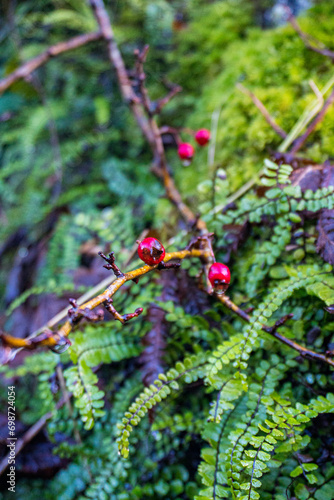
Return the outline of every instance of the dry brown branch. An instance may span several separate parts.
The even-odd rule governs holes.
[[[102,33],[99,31],[77,36],[64,42],[61,42],[49,47],[48,49],[39,55],[23,64],[5,78],[0,81],[0,94],[7,89],[18,80],[26,78],[38,68],[43,65],[52,58],[66,52],[82,46],[92,41],[98,40],[102,38]]]
[[[292,155],[296,154],[301,148],[304,144],[309,136],[314,130],[318,124],[322,121],[325,115],[334,101],[334,88],[327,99],[326,99],[322,108],[317,114],[307,128],[303,135],[298,138],[294,143],[290,151]]]
[[[261,113],[267,122],[274,130],[274,131],[284,139],[288,136],[287,135],[285,131],[279,126],[271,116],[268,111],[263,104],[255,95],[255,94],[248,89],[243,85],[241,83],[237,83],[236,86],[241,92],[250,97],[255,105]]]
[[[155,143],[153,133],[140,103],[133,90],[123,59],[116,42],[110,20],[104,6],[103,0],[90,0],[89,2],[92,8],[99,26],[102,36],[106,42],[107,46],[109,59],[116,72],[121,92],[125,100],[130,107],[133,114],[141,130],[151,146],[153,148]]]
[[[119,84],[123,97],[130,107],[139,126],[147,140],[151,148],[153,155],[153,172],[163,181],[167,196],[171,202],[175,205],[184,219],[191,228],[194,224],[201,231],[206,231],[206,224],[202,221],[197,221],[196,216],[183,201],[181,196],[175,185],[174,181],[169,173],[161,134],[158,125],[149,112],[147,117],[144,110],[148,106],[137,97],[134,91],[130,80],[121,54],[115,40],[111,24],[110,19],[104,5],[103,0],[88,0],[94,13],[103,36],[107,44],[109,60],[116,71]],[[146,48],[144,55],[146,57],[147,50]]]
[[[152,266],[146,265],[127,273],[123,274],[115,279],[106,290],[81,306],[74,309],[74,314],[70,311],[70,319],[57,331],[53,332],[49,330],[42,332],[37,336],[33,338],[21,339],[2,333],[0,337],[5,348],[20,349],[18,348],[35,349],[41,346],[53,347],[57,345],[63,345],[69,334],[81,318],[85,317],[94,321],[100,320],[102,315],[94,313],[90,319],[89,312],[98,306],[105,303],[110,300],[113,296],[126,282],[134,280],[147,273],[159,268],[159,264]],[[194,249],[190,250],[182,250],[165,254],[164,262],[168,262],[175,259],[180,260],[191,257],[202,258],[204,261],[212,259],[211,252],[205,249]],[[118,319],[122,318],[124,321],[124,316],[119,315]],[[141,314],[137,312],[131,314]]]
[[[23,436],[16,441],[15,450],[16,457],[22,450],[41,430],[45,425],[47,421],[51,419],[53,415],[53,410],[44,415],[31,427],[27,431]],[[8,462],[10,457],[10,453],[4,457],[0,463],[0,477],[4,473],[8,466]],[[66,403],[66,398],[62,397],[56,405],[56,409],[60,408]]]
[[[331,355],[325,355],[311,350],[304,347],[292,340],[278,333],[277,332],[277,328],[286,322],[290,317],[292,316],[288,315],[283,318],[277,321],[273,327],[263,326],[262,327],[263,330],[271,335],[278,340],[282,342],[298,352],[302,356],[315,361],[318,361],[334,366],[334,361]],[[237,306],[225,296],[218,296],[217,298],[225,305],[243,319],[248,322],[250,322],[251,317]]]
[[[315,40],[309,35],[303,32],[300,27],[296,19],[293,15],[290,15],[288,20],[291,24],[302,40],[307,48],[316,52],[326,57],[327,57],[331,58],[334,62],[334,52],[324,47],[321,48],[316,46],[315,43],[319,43],[319,41]],[[311,40],[314,40],[314,43],[311,42]]]
[[[174,96],[178,93],[182,91],[182,87],[181,87],[177,85],[171,85],[168,93],[165,97],[160,99],[155,103],[153,113],[155,114],[159,114],[163,108],[163,107],[167,105]]]

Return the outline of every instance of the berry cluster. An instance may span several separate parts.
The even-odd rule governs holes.
[[[194,147],[189,143],[180,143],[178,149],[178,154],[181,160],[183,160],[184,165],[189,165],[194,155],[195,151]],[[203,146],[207,145],[210,139],[210,131],[206,129],[199,129],[195,134],[195,140],[199,146]]]
[[[165,249],[161,242],[157,239],[152,237],[149,237],[140,242],[138,240],[138,256],[144,263],[151,266],[160,264],[163,260],[165,256]],[[208,278],[214,290],[217,294],[221,294],[225,292],[230,282],[230,271],[228,267],[221,263],[216,262],[211,265],[208,275]]]

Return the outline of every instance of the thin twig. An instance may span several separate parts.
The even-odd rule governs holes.
[[[117,76],[121,92],[126,102],[130,107],[133,114],[141,130],[151,146],[154,146],[154,136],[139,101],[134,92],[121,54],[115,40],[113,31],[108,14],[104,5],[103,0],[89,0],[103,37],[107,45],[109,59],[116,71]]]
[[[279,126],[271,116],[268,111],[263,104],[255,95],[255,94],[248,89],[243,85],[241,83],[237,83],[236,86],[241,92],[250,97],[255,105],[261,113],[267,122],[274,130],[274,131],[284,139],[285,139],[287,135],[285,131]]]
[[[314,118],[302,136],[297,139],[294,144],[290,151],[291,154],[296,154],[304,144],[309,136],[314,130],[316,127],[322,120],[327,112],[334,101],[334,88],[331,93],[324,103],[322,108]]]
[[[207,230],[204,221],[198,221],[195,215],[187,205],[183,201],[168,170],[163,143],[160,130],[152,115],[146,116],[144,103],[139,100],[134,91],[130,80],[121,54],[115,40],[111,24],[110,19],[104,5],[103,0],[89,0],[103,36],[107,43],[109,60],[116,71],[120,89],[125,100],[128,104],[139,126],[151,147],[153,155],[153,171],[163,182],[166,192],[168,198],[177,208],[184,219],[190,227],[196,225],[197,229],[203,231]]]
[[[30,349],[34,349],[40,346],[44,346],[53,347],[64,341],[68,336],[76,323],[70,318],[57,332],[45,331],[36,337],[26,339],[22,339],[11,336],[4,333],[0,334],[0,338],[4,346],[16,349],[23,348]],[[76,309],[76,317],[83,317],[87,316],[87,312],[95,309],[98,305],[103,304],[111,298],[126,282],[131,281],[152,271],[158,268],[160,264],[152,266],[146,265],[136,269],[121,276],[116,278],[108,287],[105,291],[84,304],[79,308]],[[212,258],[210,250],[204,249],[192,249],[190,250],[184,250],[168,253],[164,256],[164,262],[168,262],[174,259],[181,260],[185,258],[194,257],[200,258],[206,261]]]
[[[311,36],[303,32],[297,22],[296,18],[292,15],[290,15],[288,20],[291,24],[302,40],[307,48],[320,54],[326,57],[327,57],[331,58],[334,62],[334,52],[324,47],[322,48],[318,47],[312,43],[311,42]],[[319,40],[315,42],[319,43]]]
[[[153,113],[155,114],[159,114],[163,108],[163,107],[167,105],[174,96],[182,91],[182,88],[178,85],[173,85],[166,96],[158,100],[154,104],[154,108]]]
[[[102,36],[101,32],[99,31],[77,36],[66,41],[55,44],[34,58],[28,61],[19,67],[5,78],[0,81],[0,94],[3,92],[18,80],[26,78],[39,67],[45,64],[50,59],[63,53],[80,47],[92,41],[99,40]]]
[[[274,327],[262,326],[262,330],[271,335],[278,340],[282,342],[298,352],[301,356],[306,357],[310,359],[323,362],[328,364],[334,367],[334,361],[331,356],[327,356],[316,352],[306,348],[300,345],[294,341],[285,337],[277,332],[277,327],[284,323],[289,318],[289,314],[286,317],[282,318],[275,323]],[[251,317],[230,300],[227,296],[222,296],[218,295],[217,298],[226,306],[244,320],[249,323],[251,319]]]
[[[21,451],[41,430],[45,425],[47,421],[51,419],[55,411],[50,411],[44,415],[31,427],[27,431],[21,438],[16,441],[15,448],[15,456],[17,456]],[[9,464],[10,453],[4,457],[0,463],[0,477],[4,472]],[[66,397],[60,399],[56,405],[56,409],[62,408],[66,401]]]

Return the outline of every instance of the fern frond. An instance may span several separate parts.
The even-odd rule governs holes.
[[[125,414],[122,423],[118,423],[119,436],[117,441],[119,445],[119,450],[123,457],[127,458],[129,454],[129,437],[133,427],[138,425],[142,418],[146,415],[149,410],[168,396],[172,390],[179,390],[179,380],[188,384],[204,377],[204,369],[206,360],[204,352],[185,358],[183,362],[177,362],[174,368],[170,369],[166,374],[160,374],[158,379],[141,393]]]
[[[71,359],[76,365],[67,369],[64,373],[68,389],[72,392],[75,399],[75,405],[79,410],[86,429],[92,429],[95,419],[104,415],[104,411],[100,409],[104,406],[104,392],[97,387],[98,379],[97,375],[93,373],[92,368],[97,366],[101,363],[109,363],[137,356],[140,352],[140,348],[134,341],[132,337],[127,337],[123,333],[122,338],[105,326],[100,325],[96,328],[91,325],[86,328],[84,333],[77,333],[75,343],[69,351]]]
[[[274,451],[277,453],[293,451],[298,451],[301,447],[305,446],[305,442],[300,434],[306,428],[304,424],[309,422],[313,418],[317,417],[321,413],[334,413],[334,395],[329,393],[326,397],[320,396],[316,399],[311,400],[310,405],[304,405],[297,403],[295,408],[291,407],[289,401],[286,402],[280,398],[279,404],[272,413],[272,420],[265,420],[265,425],[259,424],[258,431],[261,435],[254,435],[251,439],[250,444],[253,448],[245,450],[245,459],[240,460],[240,465],[233,465],[233,471],[238,473],[242,470],[243,474],[246,475],[246,480],[240,484],[232,479],[230,483],[232,490],[236,499],[241,500],[259,499],[260,497],[256,490],[261,487],[261,481],[259,481],[263,474],[268,471],[268,463],[271,459]],[[295,469],[292,473],[292,477],[297,476],[299,471]],[[284,443],[279,446],[279,441]]]

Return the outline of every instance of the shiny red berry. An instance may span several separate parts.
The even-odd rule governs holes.
[[[195,137],[196,142],[201,146],[204,146],[209,142],[210,138],[210,131],[206,129],[201,129],[196,132]]]
[[[165,249],[159,240],[155,238],[149,237],[139,243],[138,250],[138,255],[140,259],[144,262],[149,265],[155,265],[160,263],[164,259],[165,255]]]
[[[230,283],[230,272],[229,268],[225,265],[221,263],[216,262],[211,265],[208,276],[210,282],[214,289],[218,293],[224,293]]]
[[[193,157],[195,152],[193,146],[189,143],[181,143],[178,148],[178,153],[179,157],[183,160],[190,161]]]

